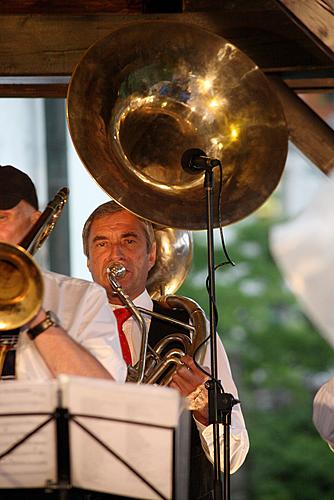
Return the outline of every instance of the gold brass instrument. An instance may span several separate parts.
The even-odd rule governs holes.
[[[136,374],[133,373],[132,381],[139,383],[143,382],[145,373],[146,355],[148,344],[148,332],[146,326],[145,320],[133,303],[129,296],[125,293],[118,282],[118,278],[124,276],[126,270],[122,265],[117,263],[105,269],[109,281],[114,291],[121,299],[125,306],[129,307],[141,331],[141,346],[138,365],[136,369]],[[128,374],[129,372],[129,366],[128,368]]]
[[[160,304],[166,308],[166,315],[157,314],[152,311],[147,311],[142,308],[138,308],[140,312],[148,314],[188,329],[192,334],[191,338],[182,333],[177,333],[171,334],[159,341],[157,345],[154,347],[154,351],[151,350],[147,353],[144,383],[158,383],[161,385],[168,385],[178,364],[182,364],[182,357],[186,354],[194,356],[199,364],[203,363],[205,352],[205,346],[201,346],[206,336],[206,322],[204,312],[196,302],[189,298],[172,295],[168,295],[160,298]],[[190,319],[191,324],[185,324],[168,317],[168,309],[177,308],[186,310]],[[170,345],[178,343],[183,347],[170,347]]]
[[[185,280],[192,262],[193,244],[192,233],[188,231],[154,225],[154,231],[157,251],[156,262],[152,269],[149,272],[147,283],[147,289],[152,299],[158,300],[161,296],[170,295],[177,291]]]
[[[34,255],[38,249],[42,246],[54,228],[57,221],[68,199],[69,194],[69,190],[67,187],[63,187],[58,191],[54,197],[48,204],[39,218],[24,238],[19,245],[20,246],[25,249],[32,255]]]
[[[219,170],[215,174],[214,204],[215,226],[220,226],[218,205],[219,201],[223,226],[238,221],[261,206],[277,186],[285,164],[288,144],[288,132],[282,107],[265,76],[250,58],[222,37],[193,25],[166,21],[150,21],[127,25],[114,31],[91,46],[76,66],[70,82],[67,98],[67,119],[73,143],[82,162],[100,186],[118,203],[132,212],[157,224],[173,228],[193,230],[206,228],[206,201],[203,186],[203,174],[190,175],[181,168],[181,155],[190,148],[200,148],[210,157],[220,159],[222,166],[222,193],[219,199]]]
[[[203,363],[205,349],[200,349],[206,334],[206,322],[204,312],[196,302],[188,298],[172,295],[160,297],[160,303],[166,310],[166,314],[162,315],[144,308],[135,306],[131,299],[122,289],[118,281],[125,273],[125,267],[116,263],[106,269],[108,279],[114,291],[120,298],[125,306],[129,308],[141,331],[141,346],[138,364],[133,367],[129,366],[127,381],[141,383],[158,383],[162,385],[168,385],[178,364],[182,364],[182,357],[186,354],[192,355],[196,354],[196,362]],[[189,330],[193,334],[189,337],[183,333],[174,333],[165,337],[152,350],[148,345],[148,330],[143,315],[149,315]],[[168,316],[168,309],[182,308],[188,313],[191,323],[184,323]]]
[[[43,243],[51,232],[68,198],[68,188],[62,188],[48,204],[46,208],[23,240],[17,246],[0,241],[0,375],[2,372],[3,364],[6,352],[12,348],[13,342],[13,335],[11,331],[19,328],[31,320],[38,312],[41,306],[43,295],[43,281],[41,273],[32,256]]]
[[[181,158],[184,152],[192,148],[202,149],[208,157],[220,159],[222,167],[221,194],[219,170],[214,172],[213,209],[215,227],[233,223],[252,213],[264,203],[278,185],[286,160],[288,144],[288,132],[282,107],[265,76],[253,61],[233,45],[221,37],[193,25],[164,21],[150,21],[131,24],[116,30],[90,47],[76,67],[70,82],[67,98],[67,119],[72,140],[82,162],[100,186],[124,208],[160,226],[190,230],[205,229],[207,221],[204,174],[192,175],[181,169]],[[145,379],[144,365],[150,353],[146,346],[137,379]],[[158,288],[156,294],[166,293]]]

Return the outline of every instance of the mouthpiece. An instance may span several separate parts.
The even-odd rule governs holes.
[[[121,264],[120,263],[116,263],[109,266],[108,266],[106,270],[108,275],[112,275],[113,278],[118,279],[124,277],[126,271],[125,267]]]

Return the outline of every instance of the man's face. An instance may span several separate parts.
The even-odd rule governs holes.
[[[113,214],[103,216],[94,220],[91,226],[88,241],[89,256],[87,262],[88,267],[92,275],[94,281],[103,286],[107,292],[109,302],[117,304],[121,303],[120,299],[114,295],[112,288],[108,280],[106,272],[106,268],[114,263],[120,263],[126,268],[125,277],[117,279],[122,288],[132,300],[142,293],[146,287],[146,283],[149,270],[154,266],[156,256],[155,244],[150,252],[148,252],[145,231],[142,224],[137,217],[130,213],[122,210]]]
[[[40,212],[34,209],[30,204],[23,200],[22,199],[14,208],[7,210],[0,210],[0,241],[12,244],[18,244],[28,232],[40,215]]]

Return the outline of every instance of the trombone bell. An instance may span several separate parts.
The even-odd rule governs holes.
[[[15,329],[30,321],[38,312],[40,308],[43,295],[43,280],[39,269],[28,252],[21,247],[2,242],[0,242],[0,331]]]
[[[67,200],[69,192],[67,188],[62,188],[49,203],[46,208],[21,242],[17,245],[12,245],[4,242],[0,242],[0,331],[13,330],[21,327],[32,319],[38,312],[41,306],[44,292],[43,279],[40,271],[38,267],[31,256],[43,243],[53,229]],[[1,363],[0,365],[0,376],[1,374]]]

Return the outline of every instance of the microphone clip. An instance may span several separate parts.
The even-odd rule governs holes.
[[[213,168],[221,164],[220,160],[208,157],[203,150],[197,148],[193,148],[185,151],[182,156],[181,160],[181,164],[184,171],[191,174],[197,174],[203,171],[212,171]]]

